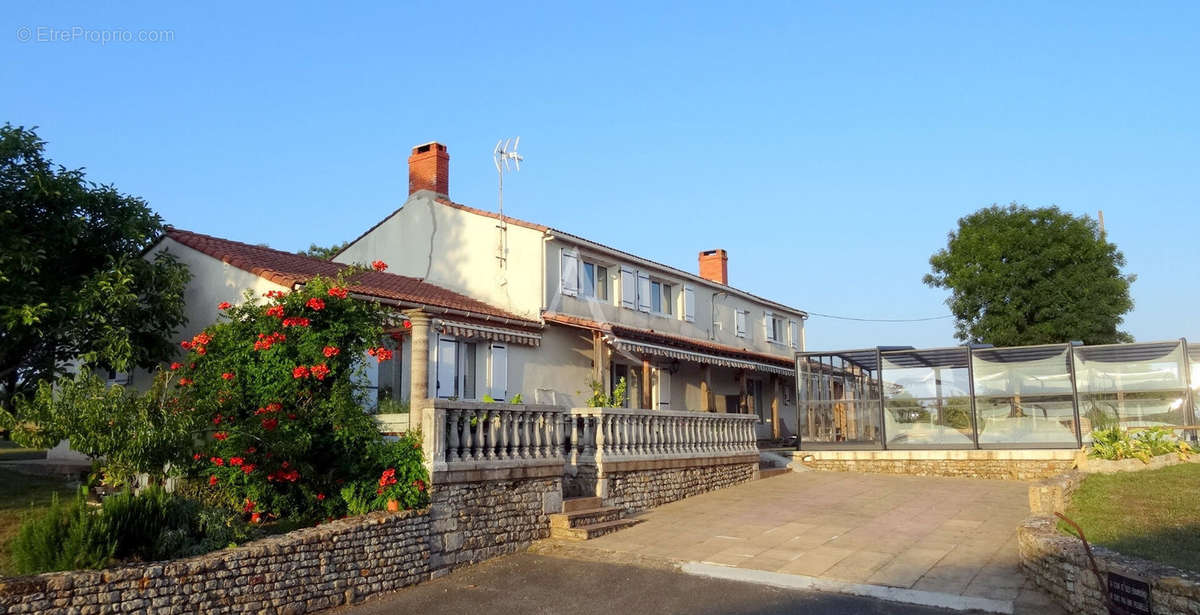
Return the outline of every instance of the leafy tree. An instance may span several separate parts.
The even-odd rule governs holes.
[[[170,336],[185,322],[183,292],[189,277],[186,267],[164,252],[149,260],[142,256],[164,230],[162,219],[140,198],[119,193],[114,187],[87,182],[82,169],[70,170],[55,164],[44,156],[44,142],[31,130],[6,124],[0,130],[0,266],[0,408],[11,408],[12,397],[29,390],[38,380],[52,380],[71,360],[124,371],[131,367],[148,368],[168,358],[173,351]]]
[[[335,244],[327,247],[321,246],[313,242],[308,249],[299,251],[298,254],[326,260],[331,260],[337,254],[347,247],[351,243],[347,241],[339,244]]]
[[[930,257],[932,272],[923,278],[929,286],[949,289],[952,293],[947,302],[956,320],[956,338],[970,342],[1009,346],[1082,341],[1088,345],[1132,341],[1131,335],[1117,329],[1125,314],[1133,308],[1129,288],[1136,276],[1121,273],[1126,261],[1120,251],[1101,234],[1095,221],[1087,216],[1074,216],[1055,207],[1033,209],[1015,204],[1004,207],[993,205],[958,220],[958,229],[950,233],[947,247]]]

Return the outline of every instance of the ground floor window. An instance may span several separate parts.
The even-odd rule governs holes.
[[[476,344],[452,338],[440,337],[437,346],[435,377],[435,397],[442,399],[476,399]]]

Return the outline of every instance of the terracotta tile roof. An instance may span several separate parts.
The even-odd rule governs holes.
[[[287,287],[303,283],[317,275],[334,277],[348,265],[178,229],[170,228],[166,234],[168,238],[238,268]],[[509,320],[515,325],[540,329],[541,323],[517,316],[477,300],[423,281],[417,278],[383,272],[367,271],[359,274],[350,291],[368,296],[466,312],[478,316],[480,320],[499,318]]]
[[[791,368],[795,366],[793,359],[720,344],[713,342],[645,329],[610,323],[603,323],[565,314],[547,312],[543,314],[543,319],[548,323],[556,323],[606,332],[635,341],[643,341],[699,352],[741,359],[775,364]]]

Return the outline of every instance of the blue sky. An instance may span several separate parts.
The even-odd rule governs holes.
[[[520,135],[526,165],[506,182],[506,211],[694,272],[700,249],[728,249],[732,285],[814,312],[872,318],[915,318],[946,314],[945,293],[920,284],[929,260],[961,216],[992,203],[1054,204],[1076,213],[1104,212],[1109,233],[1138,277],[1126,328],[1139,340],[1199,337],[1200,139],[1200,11],[1194,3],[866,3],[697,4],[500,2],[381,5],[14,2],[0,15],[0,77],[8,90],[0,99],[0,121],[39,127],[53,159],[146,199],[174,226],[290,250],[352,238],[404,202],[407,189],[406,160],[412,145],[438,139],[450,148],[452,199],[482,208],[495,208],[496,186],[489,150],[500,137]],[[808,326],[809,349],[899,344],[953,345],[951,320],[900,324],[849,322],[813,317]],[[168,42],[45,41],[49,29],[69,32],[75,26],[87,31],[170,30]]]

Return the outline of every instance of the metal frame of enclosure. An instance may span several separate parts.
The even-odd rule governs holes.
[[[928,349],[897,347],[797,353],[797,445],[801,450],[980,449],[1078,448],[1088,442],[1093,429],[1117,425],[1127,428],[1168,426],[1194,441],[1200,428],[1195,401],[1200,385],[1200,346],[1189,347],[1187,340],[1090,346],[1063,344],[1001,348],[964,346]]]

